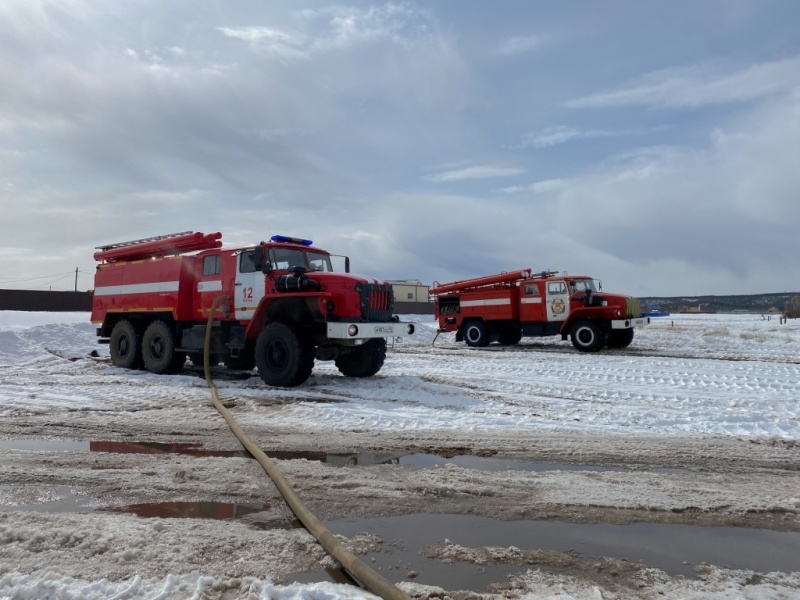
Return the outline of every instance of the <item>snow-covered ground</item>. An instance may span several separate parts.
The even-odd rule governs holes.
[[[298,389],[270,390],[272,397],[294,399],[292,405],[270,417],[273,423],[294,424],[325,421],[331,427],[347,430],[360,427],[394,430],[419,428],[470,430],[578,429],[598,432],[663,435],[690,434],[718,434],[744,436],[771,436],[800,441],[800,405],[795,394],[800,385],[800,322],[793,320],[783,325],[776,316],[744,315],[682,315],[654,318],[649,328],[640,331],[629,349],[582,355],[557,337],[525,339],[518,347],[491,346],[478,351],[454,342],[452,334],[440,335],[432,346],[436,325],[430,316],[414,316],[422,325],[418,338],[395,346],[377,379],[356,380],[340,377],[332,362],[317,362],[310,382]],[[69,410],[161,406],[177,384],[205,395],[205,383],[192,374],[168,378],[116,369],[110,365],[81,360],[92,352],[107,356],[107,347],[96,345],[93,327],[82,313],[60,314],[0,312],[0,365],[14,366],[16,386],[4,386],[0,414],[9,410]],[[256,382],[222,384],[227,392],[257,399],[265,390]],[[98,378],[128,388],[124,394],[110,395],[97,387]],[[69,375],[70,386],[58,385],[60,376]],[[136,392],[144,380],[149,384],[146,394]],[[35,384],[41,379],[51,380],[47,388]],[[30,382],[38,390],[34,393],[23,383]]]
[[[629,349],[582,355],[558,338],[526,339],[518,346],[474,349],[455,343],[452,335],[435,336],[435,323],[430,316],[405,317],[420,322],[418,339],[393,345],[378,377],[358,381],[340,376],[333,364],[317,362],[312,376],[305,385],[291,390],[265,388],[258,378],[217,381],[220,395],[245,408],[238,416],[244,425],[303,431],[362,431],[411,436],[433,430],[468,437],[529,435],[531,431],[609,436],[734,438],[795,447],[800,439],[800,321],[782,323],[776,315],[676,315],[654,318],[650,327],[638,332]],[[134,413],[172,408],[170,427],[188,431],[206,418],[198,407],[207,403],[208,389],[195,372],[166,377],[111,367],[106,347],[97,345],[87,313],[44,313],[0,312],[0,418],[71,419],[75,414]],[[242,580],[238,596],[213,595],[220,578],[200,565],[190,572],[173,573],[160,580],[137,576],[123,580],[107,580],[102,570],[87,578],[74,578],[42,567],[33,572],[18,572],[13,561],[0,562],[0,598],[253,598],[343,598],[370,597],[366,592],[337,584],[275,585],[266,577]],[[702,581],[652,577],[636,597],[770,599],[800,597],[800,573],[752,574],[712,570]],[[563,598],[622,598],[627,596],[588,584],[530,570],[519,587],[521,596]],[[0,520],[0,546],[20,543],[14,532],[14,507],[6,502],[5,521]],[[774,499],[783,512],[798,512],[800,491]],[[406,582],[403,589],[415,596],[436,596],[436,592]],[[48,533],[27,522],[24,535],[41,536],[45,546]]]

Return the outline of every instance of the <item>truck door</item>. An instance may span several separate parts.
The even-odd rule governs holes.
[[[547,281],[546,288],[546,301],[547,321],[552,322],[565,321],[569,313],[569,295],[567,286],[565,281],[560,280],[558,281]]]
[[[201,320],[207,320],[214,298],[223,293],[222,257],[220,252],[216,252],[198,257],[198,262],[195,266],[196,277],[195,300],[194,304],[198,312],[192,317]]]
[[[234,305],[235,319],[240,320],[250,320],[261,299],[265,294],[265,275],[255,268],[254,249],[248,249],[240,252],[237,257],[236,263],[237,267],[234,288],[234,294],[235,298]]]
[[[523,323],[541,323],[547,320],[544,309],[545,309],[544,298],[540,288],[541,282],[531,281],[523,281],[521,285],[520,308],[520,321]]]

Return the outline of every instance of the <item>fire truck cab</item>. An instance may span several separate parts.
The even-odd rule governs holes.
[[[344,257],[345,272],[335,272],[331,253],[313,246],[311,240],[275,235],[267,242],[236,248],[223,247],[220,234],[185,232],[98,247],[92,314],[100,343],[109,343],[112,364],[126,368],[143,368],[157,374],[180,371],[188,357],[194,364],[202,364],[208,319],[215,299],[220,298],[219,309],[213,317],[210,344],[211,364],[224,363],[228,368],[250,370],[257,366],[260,377],[269,385],[294,387],[309,379],[315,360],[333,360],[342,374],[353,377],[373,376],[382,368],[386,353],[386,340],[415,335],[414,323],[401,323],[393,313],[393,295],[390,283],[349,273],[349,259]]]

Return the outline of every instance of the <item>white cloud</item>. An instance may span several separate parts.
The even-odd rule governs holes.
[[[561,144],[580,139],[603,138],[633,136],[640,136],[663,131],[665,127],[642,129],[605,130],[601,129],[581,129],[559,125],[555,125],[538,132],[532,132],[524,134],[517,143],[504,146],[510,149],[518,149],[533,148],[540,149]]]
[[[733,72],[723,72],[708,65],[701,65],[656,71],[625,87],[612,91],[595,94],[567,102],[566,106],[572,108],[597,108],[631,106],[643,106],[665,108],[679,108],[749,101],[793,90],[800,86],[800,57],[756,64]]]
[[[556,192],[563,189],[568,184],[568,180],[564,179],[549,179],[526,185],[515,186],[511,186],[503,188],[500,191],[504,193],[510,193],[531,192],[537,194]]]
[[[256,51],[284,58],[303,59],[336,50],[341,51],[381,41],[411,46],[420,36],[429,35],[433,28],[428,13],[410,3],[391,3],[364,8],[337,6],[320,9],[308,9],[300,11],[301,25],[307,28],[305,32],[291,32],[273,27],[259,26],[235,27],[218,27],[219,31],[228,37],[245,41]]]
[[[330,34],[320,37],[315,45],[321,49],[332,46],[349,47],[366,43],[380,39],[384,39],[403,43],[420,35],[425,35],[431,30],[431,18],[429,13],[411,2],[389,2],[382,5],[371,6],[364,8],[338,6],[315,10],[305,10],[300,14],[310,21],[322,20]]]
[[[227,37],[243,40],[256,50],[284,58],[300,59],[308,57],[307,42],[305,36],[283,32],[272,28],[252,26],[251,27],[237,28],[221,27],[217,29]]]
[[[527,52],[542,45],[543,41],[543,37],[536,35],[528,35],[509,38],[500,44],[495,51],[495,54],[506,56],[513,56]]]
[[[476,166],[461,169],[442,172],[424,177],[423,179],[427,181],[439,183],[475,179],[482,179],[504,177],[517,175],[525,172],[525,169],[511,167],[489,166]]]

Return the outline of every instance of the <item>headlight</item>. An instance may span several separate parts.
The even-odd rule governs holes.
[[[358,328],[355,324],[351,324],[348,328],[348,334],[351,336],[356,336],[358,333]]]
[[[412,324],[408,324],[407,327],[407,333],[408,335],[412,335],[414,333],[415,329],[414,325]]]

